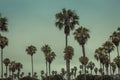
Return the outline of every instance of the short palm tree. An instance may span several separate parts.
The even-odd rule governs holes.
[[[47,56],[47,60],[49,64],[49,75],[50,77],[51,69],[51,64],[52,62],[55,58],[56,54],[54,52],[50,52]]]
[[[94,69],[95,74],[97,75],[98,69],[96,66]]]
[[[113,75],[114,75],[116,68],[116,64],[113,62],[111,62],[110,65],[112,68]]]
[[[120,74],[120,56],[118,56],[114,58],[114,61],[118,68],[118,74]]]
[[[17,63],[16,64],[16,70],[18,71],[17,74],[18,80],[20,76],[20,72],[23,67],[23,65],[19,62]]]
[[[76,65],[75,67],[74,65],[74,76],[76,80],[77,69]]]
[[[10,63],[10,59],[9,58],[5,58],[3,62],[5,64],[6,68],[6,78],[8,74],[8,66]]]
[[[62,9],[62,12],[60,12],[55,15],[56,18],[56,22],[55,22],[56,27],[58,27],[61,30],[64,27],[64,33],[65,33],[66,45],[65,45],[66,48],[68,46],[68,37],[70,33],[70,30],[73,30],[75,28],[75,25],[79,25],[79,21],[78,22],[79,18],[75,12],[69,9],[67,11],[65,8],[64,9]],[[69,75],[67,76],[67,80],[70,80],[70,76]],[[67,65],[68,63],[66,62],[66,69],[69,70],[67,69]],[[69,71],[66,71],[69,72]],[[67,73],[68,74],[68,73]]]
[[[32,78],[33,76],[33,54],[35,54],[37,50],[35,46],[31,45],[27,47],[26,50],[27,54],[31,56],[31,60],[32,68]]]
[[[94,69],[95,65],[91,60],[88,64],[88,67],[91,71],[91,76],[92,74],[92,70]]]
[[[11,61],[10,66],[12,73],[12,80],[14,80],[14,73],[16,70],[16,62],[15,61]]]
[[[64,56],[64,60],[66,60],[67,64],[67,76],[70,76],[70,59],[71,61],[74,54],[74,50],[72,46],[67,46],[64,50],[64,54],[65,52]]]
[[[105,53],[107,53],[109,57],[110,62],[111,64],[111,60],[110,53],[114,50],[114,46],[112,42],[108,41],[107,41],[103,44],[104,50],[105,48]],[[111,73],[111,65],[110,67],[110,75]]]
[[[64,80],[64,77],[66,73],[65,69],[63,68],[61,68],[61,75]]]
[[[5,17],[1,17],[1,13],[0,15],[0,31],[6,31],[4,32],[8,31],[7,24],[7,18]]]
[[[46,62],[46,75],[48,75],[47,62],[47,56],[51,51],[51,49],[49,45],[48,44],[44,44],[46,45],[42,46],[41,51],[44,53]]]
[[[0,35],[0,42],[1,54],[1,77],[3,80],[3,49],[6,48],[4,47],[8,45],[8,39],[5,37]]]

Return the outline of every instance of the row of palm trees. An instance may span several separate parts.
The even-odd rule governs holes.
[[[117,31],[116,31],[111,35],[109,40],[105,42],[102,46],[95,50],[95,54],[94,56],[100,63],[100,70],[101,74],[104,74],[104,66],[106,69],[106,73],[108,76],[108,68],[110,65],[110,74],[112,74],[111,68],[114,69],[115,69],[115,63],[116,64],[119,70],[118,70],[120,73],[120,60],[119,51],[118,47],[120,42],[120,29],[119,27]],[[60,12],[55,15],[56,21],[55,23],[56,27],[60,29],[60,30],[64,28],[65,38],[65,47],[63,52],[65,53],[64,55],[64,59],[66,62],[66,68],[67,80],[69,80],[71,79],[70,76],[72,72],[76,73],[76,68],[72,69],[70,68],[70,63],[70,59],[71,61],[74,54],[74,48],[72,46],[68,45],[68,36],[70,35],[70,31],[74,29],[76,25],[79,25],[79,16],[73,11],[69,9],[67,11],[65,8]],[[80,27],[74,31],[73,36],[74,34],[74,39],[77,41],[80,46],[82,46],[82,50],[83,56],[80,57],[79,60],[84,67],[84,71],[85,77],[84,75],[85,80],[86,80],[86,68],[90,69],[92,74],[93,67],[96,72],[97,70],[97,68],[95,68],[95,64],[93,62],[89,62],[89,60],[86,54],[85,49],[85,45],[88,40],[90,37],[89,33],[89,29],[86,28],[82,26]],[[48,68],[49,70],[49,77],[51,74],[51,64],[53,60],[54,60],[56,55],[54,51],[52,51],[51,47],[47,44],[45,44],[45,45],[41,47],[41,51],[44,53],[46,64],[46,76],[48,76]],[[3,50],[8,44],[8,39],[5,37],[1,35],[0,34],[0,38],[1,56],[1,77],[3,80]],[[33,45],[31,45],[26,48],[26,50],[27,54],[31,56],[32,75],[32,77],[34,72],[33,63],[33,54],[35,54],[37,50],[37,48]],[[8,31],[7,26],[7,19],[1,17],[0,20],[0,30],[3,31]],[[114,60],[114,62],[111,62],[111,58],[110,54],[114,49],[116,45],[117,51],[117,56]],[[16,69],[16,67],[17,65],[12,66]],[[20,72],[20,68],[18,71],[18,75]],[[6,68],[6,74],[7,72],[7,67]],[[70,69],[71,69],[71,73],[70,70]],[[9,65],[5,65],[7,66]],[[112,67],[113,65],[114,67]],[[14,70],[13,71],[14,73]],[[76,78],[76,75],[75,76]]]

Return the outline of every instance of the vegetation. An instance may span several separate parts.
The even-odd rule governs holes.
[[[78,56],[81,57],[78,59],[80,63],[77,66],[71,67],[71,61],[75,53],[74,54],[74,49],[73,47],[68,45],[68,36],[70,35],[70,31],[74,29],[76,25],[79,25],[79,17],[74,11],[69,9],[67,11],[65,8],[61,10],[63,11],[58,13],[55,16],[56,20],[55,24],[60,30],[63,28],[64,28],[65,40],[65,47],[63,50],[64,55],[63,59],[65,60],[66,64],[66,69],[62,68],[61,67],[61,72],[59,72],[52,70],[51,69],[53,63],[52,63],[55,59],[57,55],[55,53],[52,49],[48,44],[43,45],[41,48],[41,50],[44,54],[46,66],[46,71],[42,70],[41,71],[40,79],[43,80],[116,80],[120,79],[120,59],[119,52],[120,34],[120,28],[119,28],[110,35],[107,41],[104,43],[94,51],[94,58],[100,63],[100,67],[97,67],[96,64],[87,57],[88,56],[85,49],[87,45],[86,44],[88,40],[90,37],[90,30],[85,27],[82,26],[77,28],[73,33],[74,38],[82,48],[82,56]],[[16,80],[14,79],[23,80],[39,80],[39,77],[35,71],[34,73],[34,69],[33,64],[34,66],[33,59],[33,55],[36,53],[37,49],[36,47],[32,45],[28,46],[25,50],[27,53],[27,54],[31,56],[31,63],[32,71],[27,74],[29,75],[24,75],[24,72],[21,72],[21,68],[22,69],[24,65],[20,62],[12,61],[8,58],[4,58],[3,55],[3,50],[8,44],[8,38],[0,34],[0,39],[1,57],[1,78],[0,80]],[[1,32],[8,31],[7,24],[7,20],[5,17],[1,17],[1,14],[0,17],[0,30]],[[115,50],[116,48],[117,52],[117,55],[112,61],[111,56],[111,52]],[[118,67],[118,74],[115,74],[115,72]],[[5,64],[6,71],[3,70],[4,66]],[[93,70],[94,72],[96,74],[93,74]],[[79,66],[79,69],[76,67]],[[76,73],[80,72],[79,73],[79,74]]]

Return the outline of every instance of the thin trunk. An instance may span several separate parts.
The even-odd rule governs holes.
[[[3,80],[3,49],[1,49],[1,80]]]
[[[83,44],[82,47],[83,57],[86,57],[85,52],[85,46]]]
[[[85,80],[86,80],[86,65],[84,65],[85,69]]]
[[[7,68],[7,67],[6,65],[6,78],[8,77],[7,74],[8,75],[7,71],[8,73]]]
[[[67,80],[70,80],[70,61],[68,60],[66,60],[66,64],[67,74]],[[68,44],[68,35],[66,34],[65,33],[66,43],[65,47],[67,48]]]
[[[104,71],[104,63],[103,66],[103,72],[102,70],[103,76],[105,74]]]
[[[108,75],[108,67],[106,67],[106,75]]]
[[[83,57],[86,57],[85,52],[85,46],[83,44],[82,47]],[[86,65],[84,65],[85,71],[85,80],[86,80]]]
[[[109,54],[110,65],[109,63],[110,67],[110,75],[112,75],[111,64],[110,66],[111,62],[110,53]]]
[[[70,61],[68,60],[66,60],[66,64],[67,72],[67,80],[70,80]]]
[[[14,80],[14,72],[12,70],[12,80]]]
[[[33,76],[33,54],[31,57],[31,61],[32,69],[32,78]]]
[[[117,45],[117,51],[119,57],[119,50]]]
[[[91,70],[91,76],[92,74],[92,68]]]
[[[50,75],[51,71],[51,63],[49,63],[49,78],[51,74]]]
[[[46,60],[46,76],[48,76],[48,72],[47,65],[47,58]]]

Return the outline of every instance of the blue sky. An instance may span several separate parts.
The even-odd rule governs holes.
[[[90,34],[91,38],[88,41],[86,45],[86,53],[90,60],[94,61],[96,64],[96,66],[99,66],[99,63],[97,63],[93,56],[94,54],[95,49],[96,49],[102,45],[109,37],[112,33],[114,31],[120,26],[120,0],[33,0],[0,0],[0,13],[2,14],[3,18],[4,16],[8,18],[8,26],[9,32],[0,34],[7,36],[9,40],[9,45],[4,50],[4,57],[9,57],[12,61],[14,60],[17,62],[22,62],[23,64],[23,71],[25,71],[25,75],[26,74],[31,71],[31,68],[30,57],[25,51],[26,47],[32,44],[36,46],[37,48],[37,52],[34,56],[34,71],[38,72],[38,74],[40,74],[40,70],[45,70],[45,63],[44,56],[40,49],[44,44],[49,44],[57,56],[52,65],[52,70],[56,70],[60,71],[60,70],[63,66],[65,69],[65,62],[63,58],[63,51],[65,44],[65,36],[63,30],[61,31],[55,27],[55,14],[59,12],[64,8],[74,10],[80,18],[79,23],[80,21],[80,25],[90,29]],[[75,42],[73,35],[71,34],[75,31],[71,31],[71,33],[69,37],[69,45],[73,46],[75,51],[71,65],[72,67],[75,66],[79,67],[78,63],[79,64],[80,64],[78,58],[83,55],[82,54],[81,45],[80,47],[76,41]],[[111,53],[112,57],[112,58],[117,55],[115,49],[115,51]],[[76,26],[77,29],[79,26]]]

